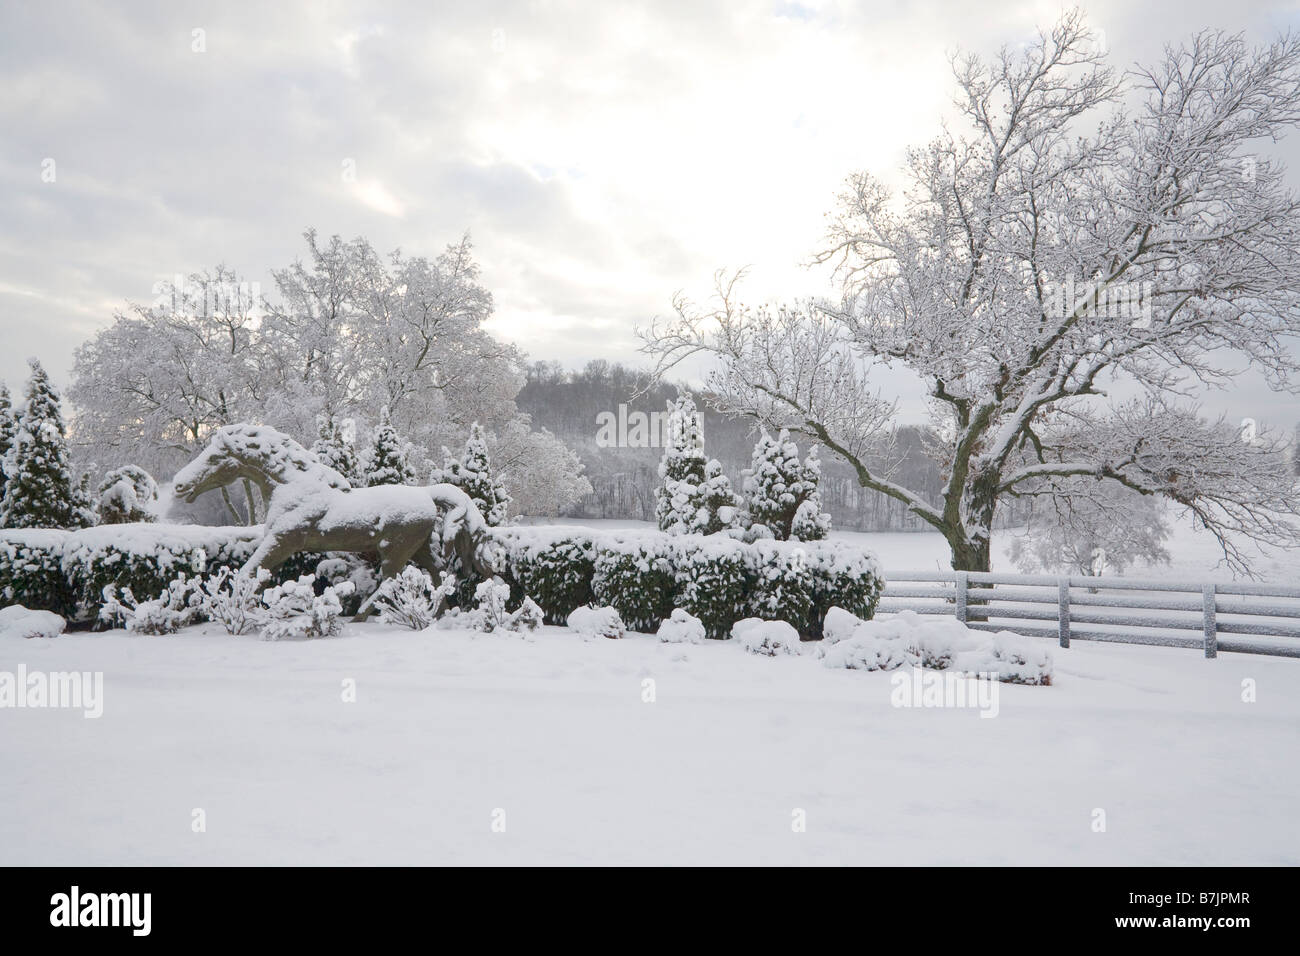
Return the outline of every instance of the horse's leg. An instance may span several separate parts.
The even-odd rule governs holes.
[[[410,560],[427,573],[436,587],[441,581],[441,576],[444,569],[440,566],[432,548],[432,539],[417,549],[417,550]],[[433,609],[435,617],[440,615],[442,611],[446,606],[446,600],[444,596],[440,606]]]
[[[430,536],[426,533],[413,539],[402,537],[398,540],[389,540],[379,546],[380,567],[380,584],[392,577],[398,576],[422,547],[426,547]],[[377,589],[362,604],[353,620],[358,623],[366,620],[370,613],[373,600],[377,593]]]
[[[260,567],[272,572],[301,549],[301,542],[298,535],[272,535],[268,534],[238,573],[242,576],[253,576]]]
[[[266,534],[251,556],[240,569],[239,576],[254,576],[259,568],[263,566],[268,557],[279,543],[278,535]]]
[[[442,569],[432,550],[431,542],[426,542],[420,546],[409,560],[429,574],[435,583],[439,581]]]

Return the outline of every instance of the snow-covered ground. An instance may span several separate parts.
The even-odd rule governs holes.
[[[998,685],[997,718],[984,720],[977,709],[894,707],[891,674],[826,669],[804,645],[800,657],[756,657],[730,642],[666,646],[645,635],[585,641],[565,629],[546,628],[530,641],[518,636],[349,624],[340,638],[272,643],[203,625],[166,637],[75,633],[51,639],[0,638],[0,671],[102,671],[103,716],[86,720],[78,710],[0,709],[0,864],[1033,864],[1300,864],[1295,743],[1300,736],[1300,661],[1230,654],[1209,662],[1194,651],[1092,643],[1055,650],[1055,686]],[[1258,702],[1242,701],[1245,680],[1254,681]],[[206,832],[193,832],[194,811],[203,810]],[[345,702],[346,681],[355,681],[355,702]]]

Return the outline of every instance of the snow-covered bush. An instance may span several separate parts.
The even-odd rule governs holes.
[[[47,610],[69,618],[77,617],[77,588],[65,569],[63,557],[65,547],[72,533],[58,530],[0,530],[0,602],[18,604],[33,609]]]
[[[1053,660],[1048,644],[1039,640],[1004,631],[993,634],[991,640],[977,648],[954,656],[952,668],[969,673],[995,674],[1000,682],[1043,686],[1052,684],[1053,675]]]
[[[526,595],[517,610],[512,612],[507,609],[511,590],[509,585],[496,579],[481,582],[475,589],[476,608],[459,616],[472,629],[489,633],[500,630],[530,632],[539,629],[543,622],[543,614],[540,607]]]
[[[529,597],[525,596],[519,608],[512,614],[509,629],[528,632],[536,631],[541,628],[544,622],[544,615],[540,606]]]
[[[154,521],[158,498],[158,489],[155,481],[145,470],[132,464],[105,473],[96,490],[95,508],[100,525],[113,525]]]
[[[878,560],[874,554],[844,542],[827,540],[796,545],[781,545],[777,547],[802,551],[803,560],[811,572],[811,589],[812,603],[806,630],[800,627],[802,633],[811,638],[821,638],[821,626],[827,611],[835,605],[865,619],[873,616],[884,586],[884,573]]]
[[[659,627],[656,635],[661,643],[690,643],[695,644],[702,643],[706,638],[706,630],[702,620],[679,608],[672,611],[670,618],[662,622]]]
[[[441,572],[441,580],[436,586],[428,573],[412,565],[405,568],[401,574],[383,581],[373,596],[373,605],[384,623],[398,624],[414,630],[422,630],[430,627],[446,608],[448,598],[456,589],[456,579],[446,571]]]
[[[283,579],[305,573],[316,573],[317,580],[333,586],[348,581],[353,587],[352,592],[339,596],[345,615],[355,615],[359,610],[360,606],[377,588],[381,576],[376,556],[342,552],[330,552],[328,556],[312,563],[314,556],[305,554],[304,560],[294,563],[293,575],[287,574],[285,565],[280,569],[278,576]]]
[[[0,636],[9,636],[27,639],[40,638],[50,638],[60,635],[66,628],[66,621],[61,616],[45,610],[31,610],[21,605],[11,605],[0,608]]]
[[[594,602],[615,608],[626,626],[634,630],[650,633],[656,629],[659,622],[668,617],[676,604],[677,581],[674,559],[678,551],[669,535],[646,535],[610,539],[603,542],[597,551],[592,582]]]
[[[544,612],[547,623],[562,625],[574,609],[591,602],[595,552],[593,542],[588,538],[573,536],[548,541],[531,538],[521,540],[513,539],[507,558],[508,569],[514,585],[512,595],[521,600],[525,594],[534,599]]]
[[[497,580],[487,580],[477,585],[475,592],[476,608],[467,614],[469,625],[474,629],[489,633],[499,629],[505,629],[511,615],[506,609],[510,594],[509,586]]]
[[[798,546],[791,547],[771,540],[762,540],[754,543],[752,549],[755,555],[756,581],[751,608],[753,613],[763,619],[784,621],[792,625],[801,633],[816,636],[817,622],[815,595],[818,582],[816,578],[817,565],[809,561],[806,550]]]
[[[755,579],[751,550],[738,541],[724,537],[699,537],[692,536],[676,541],[674,564],[679,607],[701,620],[710,638],[725,639],[736,622],[749,614]]]
[[[800,653],[800,640],[798,632],[789,623],[782,621],[774,621],[751,617],[736,622],[731,631],[731,635],[746,652],[763,656],[796,655]]]
[[[340,597],[352,592],[350,581],[326,587],[320,595],[315,594],[315,575],[309,574],[265,590],[262,600],[265,609],[261,616],[260,630],[265,640],[277,640],[292,638],[314,638],[336,635],[341,631],[342,607]]]
[[[1050,650],[1040,642],[1008,632],[989,633],[971,628],[950,617],[925,617],[909,610],[872,620],[859,622],[848,637],[843,636],[844,629],[852,622],[841,614],[827,622],[838,638],[828,646],[823,642],[816,650],[826,667],[868,670],[890,670],[905,666],[954,671],[975,675],[996,675],[999,681],[1047,686],[1052,683],[1053,665]]]
[[[600,637],[614,639],[622,638],[625,633],[625,625],[617,609],[610,606],[597,607],[585,606],[576,609],[570,614],[566,622],[569,628],[584,637]]]
[[[99,613],[99,622],[111,626],[123,626],[131,632],[152,635],[171,634],[202,619],[204,611],[204,597],[199,578],[193,578],[181,573],[167,585],[166,589],[156,598],[142,601],[138,601],[129,587],[119,589],[109,584],[103,591],[103,604]]]
[[[864,622],[861,618],[838,606],[833,606],[824,614],[822,646],[828,646],[851,637],[858,626]]]
[[[982,635],[950,617],[925,618],[911,611],[904,611],[897,614],[883,616],[871,621],[861,621],[846,638],[839,629],[851,623],[847,618],[839,618],[835,623],[842,638],[828,646],[824,642],[815,650],[827,667],[869,670],[888,670],[907,665],[946,669],[954,653],[973,649],[981,645]]]
[[[825,667],[872,671],[879,670],[892,670],[904,666],[921,667],[921,659],[919,653],[910,641],[878,635],[874,633],[867,633],[838,642],[828,648],[817,648]]]
[[[220,624],[230,635],[241,635],[254,632],[262,625],[264,613],[260,590],[271,578],[270,572],[260,567],[255,575],[242,575],[228,567],[222,567],[214,574],[202,579],[200,600],[202,616],[208,620]]]

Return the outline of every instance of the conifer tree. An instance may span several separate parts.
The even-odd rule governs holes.
[[[89,472],[83,472],[73,486],[72,491],[72,514],[66,527],[71,528],[83,528],[92,527],[98,524],[99,520],[94,498],[91,493],[90,484],[91,476]]]
[[[659,530],[681,534],[695,532],[700,501],[700,489],[705,480],[705,459],[703,449],[703,436],[696,407],[690,395],[683,395],[668,403],[668,419],[665,440],[665,450],[658,469],[661,484],[656,490],[656,517]]]
[[[352,433],[353,424],[350,419],[340,420],[331,415],[323,414],[317,417],[318,437],[309,449],[322,463],[343,475],[349,482],[358,487],[364,484],[364,478]]]
[[[669,402],[664,454],[659,467],[660,485],[656,490],[656,518],[660,529],[673,534],[713,534],[732,527],[739,513],[739,501],[718,461],[706,459],[700,418],[693,399],[687,394]]]
[[[502,482],[492,471],[485,431],[478,423],[473,423],[462,458],[458,462],[457,484],[475,503],[489,526],[499,526],[505,522],[511,498]]]
[[[365,470],[365,482],[367,486],[415,484],[415,474],[409,464],[406,446],[391,423],[389,411],[386,405],[381,410],[380,420],[375,430]]]
[[[821,464],[815,444],[804,461],[801,485],[794,494],[799,503],[792,521],[790,537],[795,540],[806,541],[820,540],[827,537],[831,528],[831,515],[823,510],[820,492]]]
[[[710,459],[705,466],[705,479],[700,491],[703,526],[696,529],[701,533],[710,534],[723,532],[737,525],[741,509],[741,498],[734,492],[730,479],[723,473],[721,465],[717,459]]]
[[[746,513],[752,536],[770,536],[778,540],[814,540],[825,537],[830,527],[830,518],[821,509],[819,488],[820,462],[814,449],[803,463],[799,459],[797,445],[790,438],[788,430],[782,429],[775,440],[764,430],[754,449],[751,467],[745,473]]]
[[[0,382],[0,502],[4,500],[5,493],[6,477],[4,467],[5,457],[12,446],[17,427],[13,408],[10,393],[6,384]]]
[[[0,505],[0,525],[13,528],[72,528],[84,526],[86,518],[80,511],[75,495],[77,485],[73,482],[66,443],[66,433],[57,392],[40,363],[33,358],[30,362],[32,370],[24,402],[16,416],[14,435],[4,461],[6,495]]]

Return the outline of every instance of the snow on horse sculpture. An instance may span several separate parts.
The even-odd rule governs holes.
[[[343,475],[328,467],[290,437],[271,427],[236,424],[217,429],[204,452],[178,472],[173,481],[173,493],[192,503],[200,494],[246,478],[258,486],[267,505],[264,537],[239,573],[252,575],[260,566],[272,570],[300,551],[378,552],[382,578],[396,576],[411,560],[437,578],[440,569],[433,542],[438,536],[443,561],[459,556],[463,566],[489,576],[487,524],[469,497],[454,485],[352,487]],[[364,617],[370,604],[367,599],[358,616]]]

